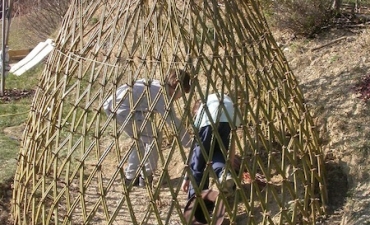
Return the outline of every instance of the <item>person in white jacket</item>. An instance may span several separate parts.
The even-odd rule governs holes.
[[[158,158],[158,151],[161,149],[157,149],[154,141],[156,138],[158,143],[161,143],[161,131],[157,130],[151,119],[155,113],[163,118],[167,114],[166,121],[170,125],[172,120],[178,130],[181,125],[181,121],[176,116],[172,104],[167,104],[172,97],[175,101],[182,96],[181,88],[187,94],[190,90],[190,76],[187,72],[180,70],[179,71],[171,70],[168,75],[165,87],[168,91],[165,91],[159,80],[152,80],[148,81],[144,79],[138,80],[131,85],[125,84],[118,88],[115,95],[110,96],[104,104],[103,107],[108,116],[115,115],[118,125],[123,126],[124,132],[130,137],[138,141],[136,145],[139,149],[140,153],[143,158],[148,157],[144,164],[144,167],[139,168],[140,160],[137,149],[133,149],[129,155],[128,164],[125,170],[126,184],[133,182],[133,186],[146,186],[145,180],[152,182],[153,178],[153,174],[157,168]],[[179,134],[182,145],[186,147],[190,147],[191,141],[190,136],[183,125]],[[135,177],[138,169],[140,169],[140,175],[137,180]],[[182,88],[178,87],[181,81]],[[167,102],[165,98],[167,92]]]

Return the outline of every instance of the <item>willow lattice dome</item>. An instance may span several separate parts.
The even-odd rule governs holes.
[[[197,98],[205,102],[208,95],[213,93],[226,94],[235,102],[236,116],[241,118],[241,125],[231,128],[232,141],[240,160],[239,169],[231,173],[236,186],[234,196],[219,195],[225,207],[224,221],[236,224],[313,224],[325,214],[326,190],[323,156],[313,122],[298,84],[284,56],[275,41],[256,1],[227,1],[205,0],[130,1],[108,0],[104,1],[72,1],[55,42],[55,48],[48,59],[34,98],[24,134],[14,183],[13,216],[16,224],[187,224],[183,214],[187,196],[181,189],[181,178],[188,169],[187,165],[190,148],[181,144],[181,131],[186,130],[198,139],[191,109]],[[126,183],[124,169],[128,162],[130,153],[139,145],[138,137],[128,138],[124,131],[130,120],[119,122],[117,106],[108,117],[103,108],[106,101],[123,85],[131,86],[140,79],[145,87],[141,97],[149,105],[142,122],[152,124],[153,134],[150,150],[158,152],[158,167],[155,172],[153,184],[142,187]],[[171,71],[184,71],[191,75],[191,86],[188,94],[184,92],[186,87],[182,84],[178,88],[181,94],[178,100],[169,97],[166,76]],[[151,117],[160,98],[165,109],[173,108],[176,114],[166,113]],[[122,98],[130,103],[132,113],[139,108],[131,93]],[[150,86],[154,80],[160,88],[157,95],[151,97]],[[140,132],[142,128],[134,124],[132,129]],[[143,163],[149,156],[139,154]],[[209,177],[215,179],[214,175],[207,166]],[[220,186],[217,182],[213,182],[212,190]],[[233,164],[228,160],[226,168],[231,168]],[[212,223],[214,217],[208,216],[207,221]],[[113,96],[115,106],[120,102]],[[260,178],[265,181],[264,185],[259,185]],[[174,123],[177,116],[182,123]],[[140,177],[140,172],[135,172],[135,178]],[[142,162],[140,168],[146,167]]]

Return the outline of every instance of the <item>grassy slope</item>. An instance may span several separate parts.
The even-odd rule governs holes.
[[[23,126],[27,118],[32,98],[33,97],[28,97],[17,100],[11,99],[15,96],[10,96],[11,100],[0,100],[0,143],[1,147],[0,154],[0,183],[1,183],[13,177],[16,165],[16,160],[20,145],[20,140],[22,133]],[[46,40],[37,40],[33,34],[27,28],[22,21],[25,19],[21,17],[11,18],[10,24],[8,45],[10,49],[16,50],[33,48],[40,42]],[[30,90],[35,88],[38,82],[37,79],[41,73],[43,68],[40,64],[39,66],[27,72],[21,76],[15,76],[11,74],[8,75],[5,80],[5,90],[16,89],[22,90],[23,89]]]
[[[14,173],[16,164],[16,160],[20,145],[20,140],[22,133],[24,124],[27,118],[30,106],[32,100],[32,96],[28,96],[20,99],[14,99],[15,95],[11,95],[9,100],[5,98],[1,98],[0,103],[0,143],[1,147],[0,162],[0,183],[14,176]],[[5,90],[17,89],[20,90],[34,90],[38,82],[37,78],[41,72],[42,66],[38,66],[38,67],[29,71],[21,76],[15,76],[11,74],[5,79]]]

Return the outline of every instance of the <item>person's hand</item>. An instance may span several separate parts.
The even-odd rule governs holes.
[[[192,110],[192,115],[194,118],[197,114],[201,105],[202,105],[202,101],[201,99],[197,99],[194,104]]]
[[[184,132],[180,134],[180,137],[182,145],[186,148],[190,148],[192,144],[192,140],[193,142],[192,138],[191,138],[189,133],[184,129]]]
[[[184,192],[188,192],[189,188],[190,180],[188,179],[184,179],[182,183],[181,188]]]

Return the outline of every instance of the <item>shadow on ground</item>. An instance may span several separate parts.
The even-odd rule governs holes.
[[[4,225],[8,225],[13,224],[10,218],[11,218],[11,207],[12,189],[13,179],[9,179],[0,184],[0,224]]]

